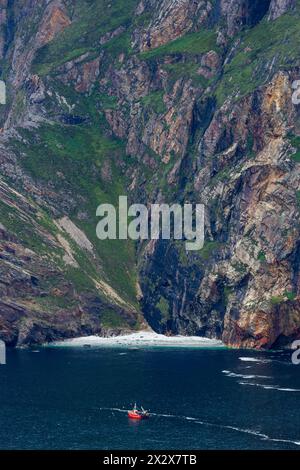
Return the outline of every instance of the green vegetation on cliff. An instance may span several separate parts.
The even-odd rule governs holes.
[[[217,87],[216,94],[219,106],[221,105],[227,97],[233,94],[239,98],[251,92],[271,78],[277,70],[285,70],[300,63],[299,43],[300,41],[300,7],[298,2],[297,10],[292,14],[286,14],[273,21],[262,20],[259,24],[241,34],[239,43],[234,45],[233,56],[232,60],[225,66],[223,76]]]
[[[121,26],[127,28],[131,24],[133,12],[138,3],[138,0],[120,0],[116,1],[104,0],[82,0],[78,2],[75,2],[69,13],[72,21],[71,25],[67,28],[52,41],[40,49],[36,55],[34,68],[35,72],[40,74],[45,75],[60,65],[75,58],[80,56],[86,52],[95,52],[101,49],[100,39],[104,34],[114,30]],[[113,44],[116,49],[120,49],[120,39],[115,38]],[[121,40],[121,47],[125,46],[124,36]],[[105,47],[112,47],[108,45]]]
[[[59,195],[62,190],[70,196],[73,208],[68,215],[73,221],[86,235],[94,247],[98,260],[95,268],[95,260],[86,252],[73,245],[75,257],[80,269],[72,268],[67,269],[67,275],[79,288],[83,288],[89,277],[96,280],[102,278],[112,286],[118,294],[132,305],[136,305],[136,273],[134,244],[130,241],[112,240],[99,241],[96,236],[96,226],[99,220],[96,216],[96,209],[100,203],[110,203],[118,207],[118,196],[126,193],[125,180],[122,174],[122,168],[126,163],[124,144],[118,139],[106,136],[103,129],[100,121],[78,125],[70,125],[58,124],[41,126],[34,134],[30,131],[22,131],[23,143],[15,140],[14,147],[23,156],[19,159],[24,169],[39,182],[49,183]],[[79,212],[84,213],[84,218],[79,217]],[[73,244],[71,239],[68,244]]]
[[[191,55],[202,54],[211,50],[218,50],[216,43],[216,32],[207,30],[202,30],[202,31],[194,33],[187,34],[177,39],[166,44],[142,53],[139,55],[143,59],[149,59],[158,58],[166,55],[179,54],[186,54]]]

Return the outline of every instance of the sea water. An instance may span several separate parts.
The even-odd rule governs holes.
[[[215,345],[211,348],[144,346],[94,347],[40,348],[33,350],[8,350],[6,365],[0,366],[0,449],[300,449],[300,366],[292,365],[289,352],[260,352],[223,349]],[[150,420],[133,422],[128,419],[125,411],[136,403],[151,411]]]

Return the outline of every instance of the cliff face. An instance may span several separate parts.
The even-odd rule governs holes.
[[[219,0],[213,1],[169,0],[64,1],[2,0],[0,4],[0,71],[8,91],[7,105],[1,107],[0,162],[0,336],[10,344],[26,344],[82,334],[127,330],[141,327],[145,319],[157,332],[194,334],[220,338],[229,346],[267,348],[284,345],[300,335],[299,227],[300,147],[299,106],[292,104],[293,82],[299,78],[300,5],[294,0]],[[157,240],[135,246],[132,242],[114,241],[99,242],[96,237],[96,207],[103,202],[117,203],[120,194],[128,194],[131,202],[166,202],[191,201],[206,204],[206,241],[202,251],[186,253],[184,243]]]

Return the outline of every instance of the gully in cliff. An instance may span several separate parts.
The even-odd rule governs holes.
[[[102,218],[97,225],[96,232],[98,239],[102,240],[109,239],[114,240],[116,239],[125,240],[129,238],[133,240],[147,240],[149,239],[156,240],[160,238],[167,240],[171,240],[171,225],[173,234],[174,240],[190,240],[185,242],[186,250],[202,250],[204,243],[204,214],[205,212],[203,204],[192,204],[186,203],[182,206],[174,203],[171,207],[167,204],[150,204],[150,214],[147,206],[143,204],[134,204],[128,207],[127,196],[119,196],[118,223],[117,222],[117,212],[114,206],[110,204],[102,204],[97,208],[96,215]],[[128,223],[128,218],[135,218]]]

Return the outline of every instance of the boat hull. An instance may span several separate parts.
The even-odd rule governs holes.
[[[140,420],[148,418],[148,416],[147,415],[143,415],[138,413],[132,412],[129,411],[128,414],[128,418],[131,419],[136,420]]]

